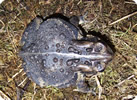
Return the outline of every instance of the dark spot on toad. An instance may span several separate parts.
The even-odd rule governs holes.
[[[92,52],[93,48],[86,48],[87,53],[88,52]]]
[[[69,47],[68,50],[70,52],[72,52],[78,54],[80,53],[78,50],[73,47]]]
[[[60,47],[60,43],[57,43],[56,46],[58,49]]]
[[[81,53],[77,50],[76,49],[74,53],[79,54]]]
[[[60,49],[58,49],[55,51],[59,53],[60,51]]]
[[[88,65],[91,64],[87,61],[85,61],[84,64]]]
[[[66,37],[64,33],[61,33],[59,36],[63,39],[67,38]]]
[[[69,47],[68,50],[70,52],[74,52],[75,49],[73,47]]]
[[[62,48],[65,48],[65,45],[61,45]]]
[[[53,62],[55,63],[59,61],[58,60],[55,56],[55,58],[53,58]]]
[[[66,62],[67,66],[71,66],[73,64],[73,60],[67,60]]]

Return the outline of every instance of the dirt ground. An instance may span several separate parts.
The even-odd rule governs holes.
[[[74,87],[67,88],[63,89],[59,89],[51,87],[47,87],[41,88],[31,81],[30,85],[26,85],[28,79],[22,67],[22,62],[21,58],[19,58],[18,54],[21,47],[20,43],[21,37],[28,23],[37,16],[41,16],[45,17],[51,15],[55,13],[60,13],[68,17],[75,15],[79,16],[84,15],[86,16],[86,23],[81,26],[87,31],[94,31],[99,32],[103,35],[107,37],[107,38],[115,49],[115,54],[112,61],[108,64],[104,72],[98,74],[97,76],[99,80],[101,87],[102,87],[101,100],[130,100],[127,98],[132,98],[137,95],[137,5],[131,0],[5,0],[0,6],[0,96],[4,95],[4,94],[12,100],[16,100],[18,96],[22,96],[22,100],[98,100],[100,92],[93,77],[93,89],[95,92],[95,94],[91,93],[81,93],[73,91]]]

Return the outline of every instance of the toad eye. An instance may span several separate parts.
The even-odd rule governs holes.
[[[97,62],[99,61],[95,62],[94,63],[94,67],[96,67],[99,72],[102,72],[103,71],[105,67],[105,63],[101,62]]]
[[[94,49],[95,52],[98,52],[102,53],[106,51],[106,48],[104,44],[102,43],[96,43]]]

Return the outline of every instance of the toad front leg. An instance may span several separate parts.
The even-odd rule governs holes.
[[[92,70],[87,66],[82,65],[82,67],[81,65],[82,70],[77,72],[77,79],[76,83],[77,89],[74,89],[74,91],[77,91],[85,93],[91,93],[95,95],[97,94],[92,90],[90,83],[91,80],[90,80],[92,76],[94,76],[98,87],[99,89],[99,99],[100,97],[102,92],[102,88],[99,81],[97,77],[97,71]],[[89,76],[89,81],[88,79]]]
[[[84,74],[80,72],[77,72],[77,76],[78,76],[76,84],[77,88],[78,89],[74,89],[73,91],[77,91],[85,93],[93,93],[93,92],[90,88],[89,83],[88,85],[88,81],[86,81],[86,79],[84,78],[86,78]]]

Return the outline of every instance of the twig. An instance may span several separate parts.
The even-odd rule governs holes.
[[[109,25],[113,25],[123,20],[128,18],[137,14],[137,11],[133,13],[123,17],[109,24]]]
[[[130,4],[135,4],[137,3],[125,1],[125,3]]]
[[[111,14],[114,9],[114,7],[111,0],[109,0],[110,6],[111,4],[111,9],[109,13],[110,16]]]
[[[21,86],[28,78],[27,77],[17,86]]]
[[[5,26],[4,22],[1,20],[0,19],[0,23],[2,23],[2,27],[0,29],[0,33],[5,32],[7,31],[3,29],[5,28]]]
[[[103,90],[101,86],[98,78],[96,74],[95,76],[95,80],[96,80],[99,91],[99,94],[98,99],[100,100],[101,99],[101,95]]]
[[[0,100],[2,99],[3,100],[11,100],[9,97],[0,90],[0,98],[1,96]]]
[[[77,3],[78,6],[81,2],[82,4],[82,0],[81,0]]]
[[[131,29],[131,32],[137,25],[137,23],[134,25],[133,26]]]
[[[34,84],[34,92],[32,96],[32,99],[30,100],[34,100],[34,97],[36,93],[36,84]]]
[[[28,80],[27,81],[23,88],[21,88],[16,84],[18,83],[15,83],[17,87],[17,100],[22,100],[22,98],[24,94],[24,93],[27,89],[29,85],[31,82],[32,81]]]
[[[24,70],[22,69],[20,69],[20,71],[13,75],[12,78],[13,79],[14,78]]]
[[[125,81],[130,79],[134,77],[136,75],[132,75],[130,76],[126,79],[117,84],[116,86],[119,86],[125,82]]]

